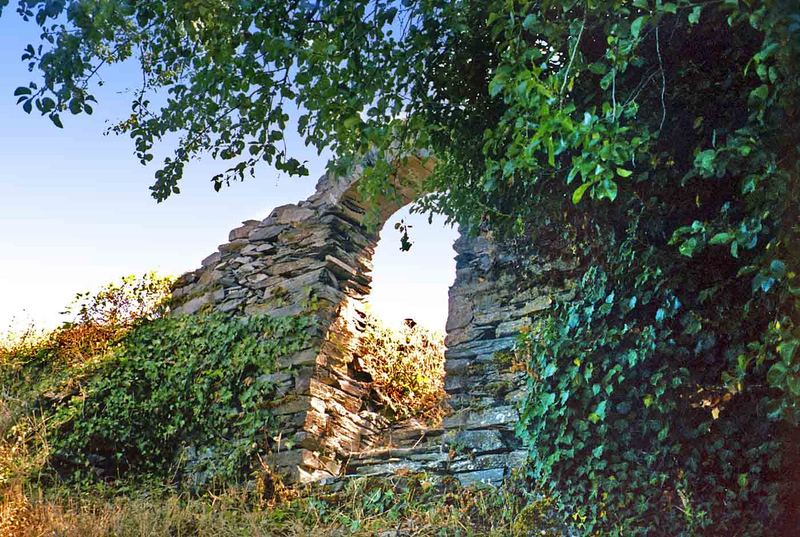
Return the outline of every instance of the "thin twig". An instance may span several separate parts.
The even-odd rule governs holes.
[[[581,40],[582,34],[584,30],[586,22],[586,12],[584,12],[584,16],[582,22],[581,27],[577,36],[575,46],[574,44],[573,50],[564,75],[564,79],[559,94],[562,95],[564,91],[567,84],[569,74],[572,65],[579,45]]]
[[[666,81],[663,67],[663,63],[660,51],[659,38],[659,27],[657,22],[655,27],[656,37],[656,49],[659,62],[659,66],[661,74],[662,82],[661,97],[662,112],[662,116],[659,128],[661,130],[665,121],[666,116],[665,97]]]
[[[616,66],[613,70],[612,85],[612,113],[615,123],[617,118],[616,115],[616,109],[617,105],[616,100]]]

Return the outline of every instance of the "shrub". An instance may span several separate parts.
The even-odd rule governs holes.
[[[139,322],[158,318],[167,311],[167,304],[173,279],[159,276],[152,272],[140,276],[128,275],[115,282],[107,284],[97,291],[78,293],[64,312],[71,318],[49,333],[38,332],[32,325],[17,334],[7,333],[0,342],[0,378],[6,377],[27,367],[28,371],[43,368],[61,368],[73,366],[98,357],[108,350],[113,343]]]
[[[154,271],[139,277],[132,275],[124,276],[118,281],[107,284],[95,292],[78,293],[73,302],[64,313],[73,316],[72,324],[94,325],[118,327],[130,326],[141,320],[151,320],[161,316],[167,310],[167,302],[170,296],[173,278],[158,276]]]
[[[397,419],[416,417],[436,419],[441,416],[443,402],[446,396],[444,389],[444,336],[411,322],[406,322],[398,329],[389,328],[372,315],[367,315],[364,329],[359,344],[360,365],[372,377],[372,385],[385,409]]]
[[[52,344],[58,358],[69,364],[77,363],[105,352],[110,344],[139,322],[156,319],[165,313],[173,279],[169,277],[161,277],[152,272],[139,277],[132,275],[125,276],[118,281],[110,283],[95,292],[78,293],[73,302],[64,313],[72,316],[72,320],[64,324],[51,334]]]

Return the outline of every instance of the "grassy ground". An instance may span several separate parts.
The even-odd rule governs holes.
[[[46,490],[14,485],[5,489],[0,504],[0,537],[58,536],[63,537],[144,536],[303,536],[328,537],[349,535],[390,537],[413,536],[499,536],[556,535],[558,531],[546,521],[547,502],[534,501],[508,487],[500,489],[464,489],[452,483],[435,483],[424,476],[406,476],[381,480],[362,478],[348,481],[339,492],[333,492],[317,487],[265,499],[256,488],[232,488],[219,493],[193,497],[167,489],[137,487],[134,491],[101,487],[81,490],[62,488]]]

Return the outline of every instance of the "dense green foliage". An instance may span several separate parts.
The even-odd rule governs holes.
[[[91,112],[90,86],[100,65],[136,55],[142,64],[144,84],[134,103],[132,116],[116,128],[133,136],[140,160],[149,162],[153,144],[170,131],[184,134],[175,156],[164,163],[152,190],[159,200],[176,191],[184,162],[203,150],[238,162],[214,180],[216,186],[245,174],[261,158],[290,173],[303,173],[302,164],[284,151],[282,132],[297,104],[299,133],[313,146],[333,149],[344,166],[376,150],[363,187],[366,194],[388,193],[391,155],[418,148],[432,149],[438,162],[420,209],[441,211],[473,231],[483,227],[521,233],[534,244],[540,227],[559,229],[581,269],[575,298],[559,306],[523,344],[530,353],[532,378],[519,432],[531,445],[532,476],[561,494],[562,508],[588,531],[619,533],[792,534],[791,494],[800,407],[800,346],[798,210],[800,133],[800,8],[795,0],[664,1],[660,0],[458,1],[435,0],[306,2],[35,1],[21,0],[19,10],[44,28],[44,48],[30,47],[25,57],[43,70],[43,80],[17,90],[24,108],[37,108],[60,125],[60,111]],[[167,98],[149,97],[157,88],[167,88]]]
[[[269,317],[231,318],[218,313],[191,317],[166,317],[138,326],[128,334],[83,390],[55,413],[56,430],[51,432],[50,442],[55,451],[56,464],[83,467],[94,472],[100,467],[110,477],[129,471],[189,476],[196,485],[204,485],[216,476],[231,481],[246,475],[257,454],[268,451],[276,423],[267,408],[274,398],[275,384],[268,375],[276,370],[276,359],[301,349],[306,339],[307,317],[273,318]]]
[[[310,318],[303,316],[279,318],[257,316],[244,319],[211,313],[187,317],[165,316],[171,279],[150,274],[140,277],[129,276],[93,292],[79,294],[68,310],[74,317],[49,333],[37,334],[32,330],[0,344],[0,453],[16,453],[19,460],[0,458],[0,485],[13,477],[52,476],[48,468],[80,482],[150,474],[198,487],[245,480],[258,461],[258,456],[269,451],[278,423],[268,409],[277,397],[274,376],[278,360],[307,346]]]
[[[504,137],[491,136],[497,167],[541,176],[537,169],[563,170],[567,184],[528,183],[526,196],[564,235],[580,265],[576,296],[563,304],[526,338],[533,373],[518,432],[529,442],[534,477],[548,482],[586,530],[623,535],[650,533],[722,535],[787,534],[797,530],[797,480],[800,361],[794,353],[800,339],[798,311],[798,141],[798,13],[788,3],[746,7],[732,3],[690,6],[669,4],[632,14],[628,21],[610,20],[599,10],[554,26],[565,41],[588,41],[583,56],[577,55],[572,67],[582,72],[572,85],[574,100],[546,114],[554,149],[543,146],[531,155],[518,145],[526,140],[506,124]],[[516,62],[520,52],[509,54],[511,84],[502,65],[492,83],[510,106],[500,125],[541,112],[547,101],[519,93],[527,73]],[[578,204],[584,195],[615,202],[565,212],[550,188]],[[583,122],[571,121],[572,107],[583,113]],[[514,37],[508,46],[522,46]]]

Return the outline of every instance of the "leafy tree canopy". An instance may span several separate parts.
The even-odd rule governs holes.
[[[23,57],[41,76],[16,91],[24,110],[45,113],[60,127],[64,113],[92,113],[93,88],[104,65],[131,59],[141,64],[142,82],[128,118],[114,129],[132,137],[141,162],[153,160],[153,145],[169,133],[180,133],[178,149],[157,170],[152,194],[160,201],[177,192],[184,164],[203,151],[234,163],[214,179],[215,187],[246,177],[261,160],[293,175],[307,173],[300,157],[288,153],[283,138],[296,109],[298,132],[313,147],[333,150],[338,166],[347,167],[374,151],[362,188],[370,195],[389,193],[390,156],[425,147],[436,155],[436,168],[419,210],[441,211],[470,230],[485,226],[518,233],[534,246],[540,229],[560,229],[566,252],[579,259],[582,277],[574,299],[558,306],[526,345],[534,371],[519,433],[531,444],[532,475],[562,493],[566,512],[587,529],[632,534],[656,527],[669,534],[716,531],[720,534],[760,534],[791,507],[791,482],[800,413],[799,225],[800,79],[800,8],[795,0],[492,0],[458,1],[434,0],[249,1],[243,0],[19,0],[18,12],[42,27],[42,43],[29,46]]]

